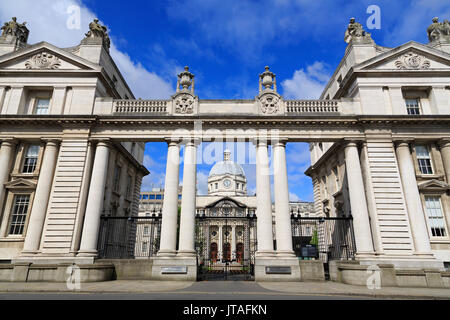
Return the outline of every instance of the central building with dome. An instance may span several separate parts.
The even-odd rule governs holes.
[[[200,264],[219,267],[224,264],[239,266],[250,262],[256,249],[256,196],[247,196],[247,180],[244,169],[237,163],[231,160],[231,153],[228,149],[224,151],[223,160],[218,162],[211,168],[208,178],[208,195],[197,195],[196,205],[197,219],[197,251],[199,255]]]
[[[196,250],[198,254],[199,264],[211,269],[221,268],[225,265],[232,269],[242,270],[243,266],[251,265],[257,248],[256,237],[257,203],[256,195],[248,195],[246,174],[242,166],[232,160],[232,154],[227,148],[223,154],[223,160],[214,164],[209,173],[207,181],[208,191],[206,195],[196,195]],[[157,188],[150,191],[141,191],[139,210],[139,216],[161,216],[164,190]],[[315,215],[313,202],[291,201],[290,206],[291,214],[304,217],[310,217]],[[152,252],[144,253],[150,249],[149,243],[151,243],[150,232],[147,237],[138,237],[136,246],[140,256],[152,255]],[[182,187],[179,187],[179,206],[181,206]],[[312,234],[307,229],[305,235]],[[272,211],[274,216],[274,205]]]

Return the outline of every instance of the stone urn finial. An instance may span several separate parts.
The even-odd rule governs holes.
[[[268,90],[272,90],[276,92],[276,75],[269,70],[269,66],[265,66],[265,71],[261,74],[259,76],[259,89],[260,93],[263,91]],[[263,87],[265,88],[263,90],[262,86]],[[272,88],[273,85],[273,90]]]
[[[195,92],[194,91],[194,75],[190,72],[189,71],[189,67],[185,65],[183,73],[182,71],[178,76],[177,87],[177,92],[181,91],[180,90],[180,86],[183,88],[181,89],[185,91],[188,90],[190,86],[191,88],[191,93]]]

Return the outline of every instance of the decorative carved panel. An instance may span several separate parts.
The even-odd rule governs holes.
[[[25,65],[27,69],[50,69],[50,70],[59,68],[61,64],[59,58],[50,53],[46,52],[42,52],[38,54],[37,54],[30,58],[30,60],[26,61]]]
[[[430,67],[430,61],[419,55],[414,53],[407,53],[398,58],[395,62],[395,66],[399,69],[401,70],[405,70],[412,69],[412,70],[429,69]]]

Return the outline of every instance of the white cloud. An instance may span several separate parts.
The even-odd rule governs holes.
[[[292,201],[300,201],[300,197],[296,194],[291,192],[289,192],[289,200]]]
[[[27,21],[27,25],[30,30],[29,43],[33,43],[45,41],[59,47],[71,47],[79,44],[88,30],[88,25],[97,15],[87,7],[79,0],[62,0],[58,1],[50,0],[21,0],[19,1],[0,1],[0,18],[1,22],[9,21],[11,17],[16,16],[19,22]],[[114,32],[110,30],[110,34],[112,39],[111,54],[122,74],[136,97],[149,98],[168,98],[174,91],[172,84],[155,73],[148,70],[140,63],[134,62],[127,53],[120,50],[114,45]],[[73,13],[67,10],[72,6],[78,6],[80,9],[80,21],[79,28],[68,28],[68,21]]]
[[[291,79],[287,79],[282,82],[283,94],[285,98],[292,99],[315,99],[319,98],[330,76],[330,75],[324,63],[315,61],[313,64],[306,67],[306,72],[303,68],[295,71]]]
[[[123,74],[125,79],[132,90],[136,98],[153,99],[167,99],[175,92],[171,84],[156,74],[147,70],[141,63],[136,63],[132,61],[129,55],[119,50],[112,43],[111,50],[111,54],[116,64]]]

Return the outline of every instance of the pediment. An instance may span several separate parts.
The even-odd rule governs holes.
[[[354,67],[355,70],[392,71],[407,71],[430,70],[450,70],[450,55],[441,51],[422,44],[417,43],[413,41],[399,47],[392,49]]]
[[[424,182],[420,183],[418,186],[419,190],[426,192],[427,191],[433,191],[431,192],[439,191],[444,192],[450,189],[450,186],[446,183],[442,181],[434,179]]]
[[[10,189],[35,189],[37,184],[34,182],[28,179],[19,178],[19,179],[14,180],[9,182],[5,184],[5,188]]]
[[[98,70],[100,67],[90,62],[67,51],[56,47],[45,42],[41,42],[28,48],[0,57],[0,69],[5,70],[24,70],[28,71],[45,70],[71,71],[84,70]]]
[[[218,200],[217,200],[206,206],[207,208],[216,207],[221,207],[221,205],[225,202],[234,204],[231,206],[245,208],[246,206],[246,205],[232,198],[228,197],[224,197]]]

